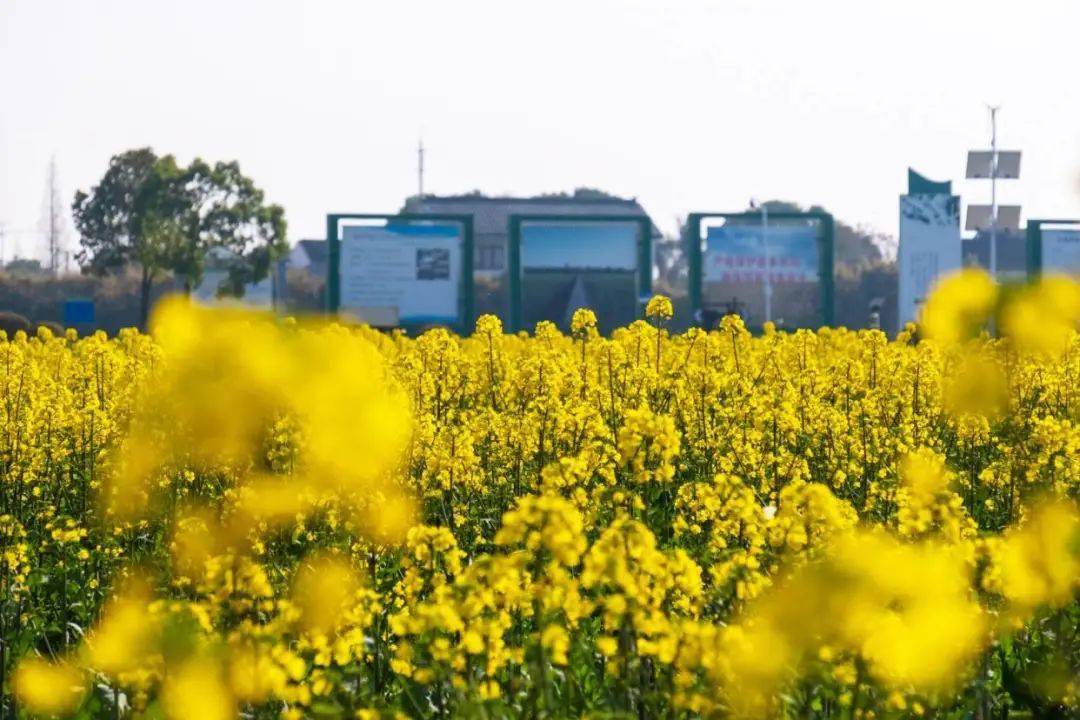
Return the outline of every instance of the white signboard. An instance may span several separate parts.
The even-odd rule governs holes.
[[[1042,271],[1048,273],[1056,273],[1069,274],[1080,278],[1080,230],[1074,229],[1041,229],[1042,247]]]
[[[461,271],[461,232],[456,224],[424,224],[412,223],[383,226],[347,226],[343,228],[340,249],[340,311],[372,324],[384,326],[407,324],[453,324],[459,320],[459,299]]]
[[[950,195],[915,194],[900,196],[900,225],[898,259],[899,286],[898,309],[898,331],[907,323],[916,320],[927,295],[938,279],[961,268],[962,256],[959,223],[959,197]]]

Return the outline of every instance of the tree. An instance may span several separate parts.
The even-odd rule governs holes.
[[[9,274],[23,277],[41,275],[46,271],[39,260],[27,258],[14,258],[3,267]]]
[[[853,268],[861,268],[877,265],[885,260],[880,246],[889,242],[888,237],[880,233],[876,233],[861,226],[852,226],[842,221],[834,220],[834,257],[837,265]],[[825,209],[819,206],[812,206],[809,210],[825,212]]]
[[[541,193],[538,197],[542,198],[561,199],[566,199],[571,198],[575,200],[625,200],[624,198],[600,189],[585,186],[574,188],[573,193],[561,192],[557,192]]]
[[[219,162],[212,166],[197,158],[174,183],[175,200],[169,202],[177,213],[173,220],[179,233],[171,244],[170,267],[188,292],[202,282],[208,259],[212,258],[227,268],[227,276],[221,287],[215,289],[219,295],[243,296],[245,285],[260,281],[268,275],[273,261],[288,251],[283,208],[277,205],[266,205],[263,191],[241,172],[237,162]]]
[[[80,235],[81,250],[76,257],[86,273],[104,275],[131,265],[138,265],[141,271],[140,296],[140,320],[144,325],[148,314],[150,291],[154,280],[166,268],[158,232],[161,226],[159,207],[162,191],[177,164],[170,155],[159,159],[150,148],[141,148],[122,153],[111,158],[108,169],[99,184],[91,188],[90,192],[77,191],[72,208],[74,223]]]
[[[181,279],[187,292],[201,282],[208,256],[215,254],[226,259],[228,276],[218,294],[242,295],[244,285],[265,279],[274,260],[287,251],[286,228],[282,207],[265,203],[264,194],[251,179],[242,174],[237,162],[210,164],[198,158],[183,169],[171,155],[158,157],[147,147],[115,155],[100,183],[88,192],[76,192],[73,213],[83,248],[78,257],[86,272],[105,274],[130,265],[140,268],[140,319],[145,325],[153,283],[167,272]]]

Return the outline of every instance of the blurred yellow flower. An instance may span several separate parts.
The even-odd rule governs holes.
[[[152,598],[151,590],[141,578],[133,578],[108,601],[97,624],[86,639],[87,663],[94,669],[115,678],[121,674],[150,664],[148,656],[158,651],[158,619],[149,613],[149,604]]]
[[[998,295],[998,287],[988,274],[979,269],[967,268],[946,277],[938,282],[931,292],[922,309],[919,320],[920,328],[926,337],[944,344],[952,344],[974,336],[988,323],[994,310]]]
[[[1080,324],[1080,283],[1070,277],[1059,275],[1045,275],[1033,284],[1022,289],[1002,309],[1001,330],[1016,342],[1017,347],[1026,352],[1040,353],[1055,357],[1059,356],[1067,350]]]
[[[235,701],[225,681],[223,670],[219,662],[214,657],[195,655],[170,671],[165,680],[162,695],[162,703],[166,717],[172,720],[189,720],[194,717],[203,720],[229,720],[236,717]]]
[[[52,663],[37,657],[28,657],[19,662],[13,677],[13,686],[19,702],[32,713],[44,716],[57,716],[69,714],[79,706],[86,691],[86,681],[82,673],[75,667],[64,662]]]
[[[1061,606],[1072,600],[1080,585],[1080,512],[1073,503],[1049,502],[1034,510],[1025,525],[1009,531],[995,548],[992,558],[991,589],[997,590],[1021,612],[1028,612],[1042,605]]]
[[[343,559],[330,556],[318,556],[303,562],[293,582],[292,599],[299,609],[301,623],[310,632],[332,635],[344,622],[346,613],[354,607],[357,594],[362,585],[358,573]]]
[[[299,326],[279,323],[264,315],[242,310],[212,310],[196,307],[180,298],[159,303],[151,324],[162,353],[161,369],[144,389],[105,498],[119,518],[142,516],[152,509],[153,476],[177,461],[230,466],[244,480],[263,481],[259,474],[243,475],[265,453],[267,432],[284,416],[294,420],[304,449],[289,475],[280,478],[272,508],[266,488],[251,495],[252,520],[287,521],[304,508],[310,490],[332,494],[346,506],[356,494],[382,493],[387,503],[406,504],[405,494],[389,477],[407,442],[411,427],[409,402],[393,380],[377,348],[362,335],[339,326]]]

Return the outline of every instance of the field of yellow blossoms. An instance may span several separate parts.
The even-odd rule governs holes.
[[[732,315],[711,332],[668,333],[671,302],[654,297],[644,319],[602,338],[590,310],[577,311],[569,335],[544,322],[530,334],[506,335],[495,317],[481,317],[467,339],[436,329],[415,338],[164,302],[147,333],[0,339],[0,717],[217,718],[381,717],[1066,718],[1080,715],[1080,285],[1059,277],[1025,287],[997,287],[986,275],[967,270],[941,283],[920,322],[891,339],[879,331],[750,332]]]

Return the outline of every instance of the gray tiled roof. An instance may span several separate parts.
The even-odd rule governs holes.
[[[327,248],[325,240],[321,239],[302,239],[297,244],[303,248],[309,260],[313,264],[323,264],[327,262]]]
[[[403,211],[413,213],[432,213],[473,215],[474,233],[478,240],[495,236],[506,236],[509,217],[515,214],[560,215],[626,215],[632,217],[648,216],[636,199],[579,197],[492,197],[467,195],[461,196],[426,196],[407,198]],[[652,232],[654,239],[662,235],[653,223]]]

